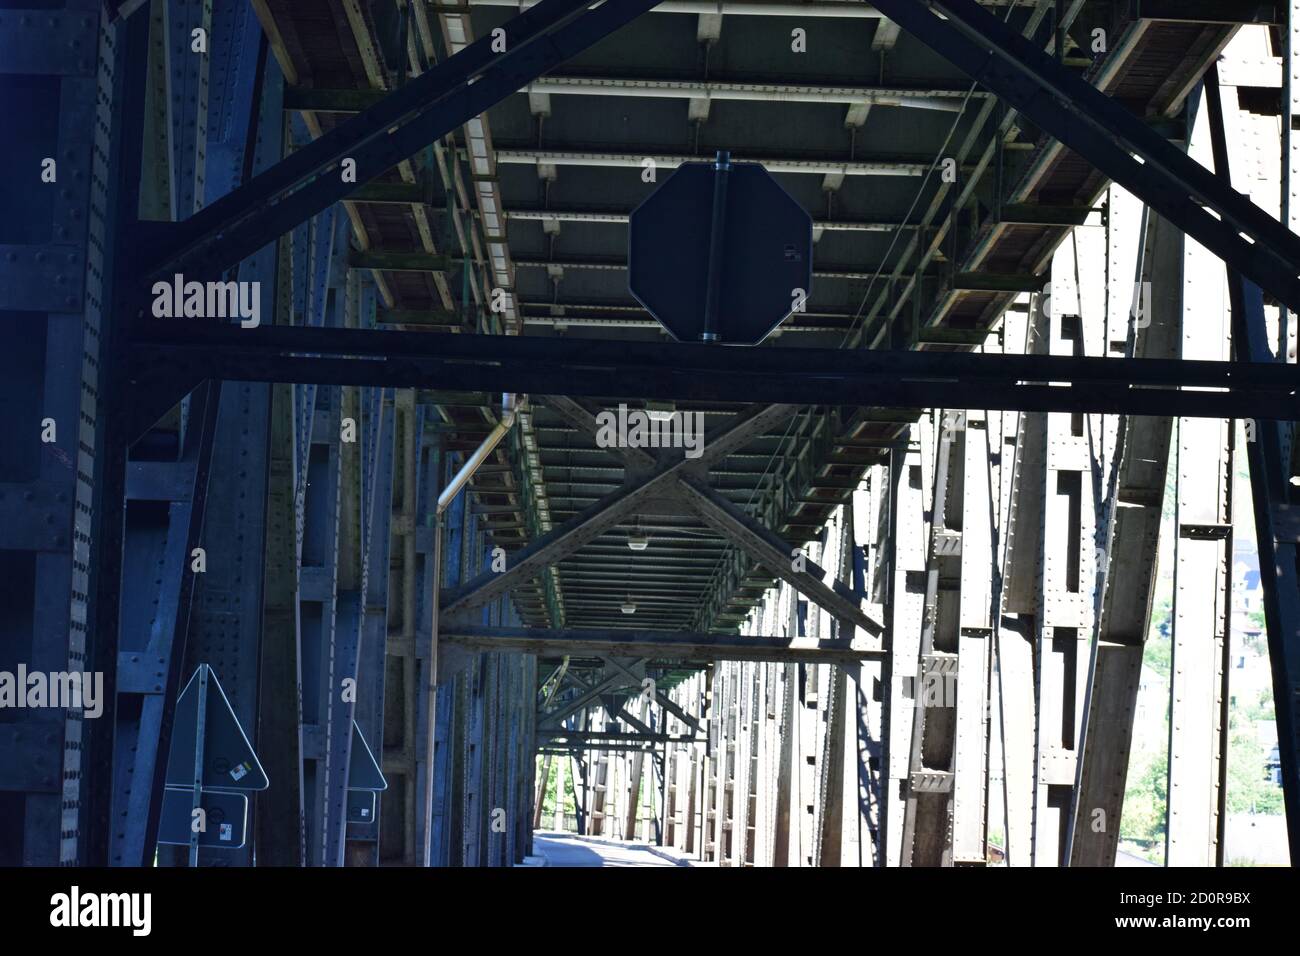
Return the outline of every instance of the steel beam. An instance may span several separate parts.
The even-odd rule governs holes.
[[[1134,16],[1140,19],[1184,23],[1218,23],[1227,25],[1246,24],[1278,24],[1282,22],[1278,0],[1132,0],[1131,8]]]
[[[741,635],[638,630],[605,630],[509,628],[444,624],[440,636],[442,642],[479,651],[502,651],[537,654],[544,657],[598,655],[704,662],[716,660],[795,661],[811,663],[843,663],[883,657],[884,653],[879,647],[846,640],[797,637]]]
[[[151,319],[139,322],[131,353],[131,377],[141,391],[180,377],[187,385],[204,379],[307,382],[618,397],[873,406],[901,408],[968,407],[1002,410],[1183,415],[1187,417],[1300,419],[1300,403],[1292,373],[1276,365],[1052,356],[982,355],[958,352],[759,348],[721,350],[705,345],[479,335],[433,336],[418,332],[329,329],[240,328],[228,325],[175,323]]]

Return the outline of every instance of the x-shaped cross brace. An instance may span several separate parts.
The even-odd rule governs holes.
[[[827,586],[825,570],[805,557],[794,563],[787,542],[707,484],[707,468],[729,455],[778,422],[788,419],[796,406],[772,405],[746,410],[716,432],[705,437],[700,457],[695,460],[664,453],[655,456],[639,448],[616,447],[607,449],[622,459],[629,475],[625,485],[515,554],[503,573],[484,573],[441,602],[445,614],[476,607],[531,580],[544,567],[555,563],[589,543],[637,511],[642,501],[654,495],[678,497],[702,520],[830,614],[878,636],[885,628],[861,610],[858,595],[838,580]],[[585,404],[566,397],[548,396],[544,403],[594,440],[600,431],[596,416]]]

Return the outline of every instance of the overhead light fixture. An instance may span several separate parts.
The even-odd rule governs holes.
[[[636,613],[636,605],[633,601],[630,595],[628,595],[627,599],[621,606],[622,613],[628,615]]]
[[[674,417],[676,413],[675,403],[671,401],[655,401],[651,400],[645,402],[645,410],[648,416],[652,421],[661,422],[671,421]]]
[[[640,518],[638,517],[631,532],[629,534],[627,540],[627,544],[630,550],[639,552],[647,549],[649,541],[648,537],[641,525]]]

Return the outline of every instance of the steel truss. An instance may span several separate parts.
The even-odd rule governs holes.
[[[66,475],[40,463],[28,490],[83,507],[51,549],[25,522],[9,533],[72,598],[74,633],[60,644],[58,622],[40,616],[33,658],[82,660],[105,673],[106,718],[95,727],[64,726],[66,792],[56,848],[52,753],[38,749],[21,782],[28,793],[24,857],[36,862],[133,863],[151,859],[172,710],[186,656],[210,656],[210,634],[228,621],[210,603],[238,587],[247,541],[217,543],[227,578],[196,583],[184,570],[210,514],[237,510],[228,489],[208,489],[207,472],[239,443],[258,449],[269,512],[239,515],[239,534],[268,539],[267,619],[296,621],[263,637],[261,660],[295,653],[319,668],[318,697],[297,708],[267,695],[292,683],[282,668],[265,684],[233,682],[240,719],[305,740],[267,759],[297,785],[277,792],[299,828],[266,850],[288,861],[340,863],[349,833],[340,808],[353,717],[378,736],[382,709],[335,704],[338,681],[355,678],[383,688],[376,642],[392,643],[370,573],[386,560],[391,535],[403,544],[406,591],[402,630],[404,739],[375,747],[405,778],[383,810],[405,813],[404,859],[414,862],[511,863],[526,843],[537,727],[535,658],[497,652],[439,661],[440,644],[520,650],[515,640],[553,642],[567,654],[627,637],[521,629],[506,595],[625,516],[651,491],[681,495],[704,520],[787,580],[788,634],[766,639],[780,664],[725,663],[651,698],[639,719],[646,742],[673,743],[672,719],[694,730],[709,715],[710,742],[687,768],[678,751],[662,754],[662,831],[703,853],[744,866],[757,846],[777,861],[836,859],[848,768],[870,763],[848,746],[849,714],[881,724],[877,739],[923,736],[887,704],[878,715],[831,671],[796,663],[839,640],[800,632],[797,589],[840,627],[898,638],[866,612],[843,551],[797,575],[784,571],[784,543],[675,462],[642,459],[625,487],[516,554],[505,574],[490,573],[488,548],[464,507],[424,534],[447,465],[412,405],[396,447],[398,399],[386,406],[384,389],[429,385],[574,396],[682,398],[762,402],[709,440],[698,472],[804,404],[836,404],[1259,419],[1265,438],[1249,450],[1263,566],[1279,568],[1265,592],[1294,858],[1300,809],[1297,735],[1297,580],[1288,423],[1300,418],[1295,371],[1273,361],[1264,339],[1262,288],[1300,313],[1300,240],[1227,185],[1221,115],[1217,120],[1218,178],[969,0],[875,0],[878,7],[1221,257],[1232,269],[1235,362],[749,349],[452,336],[440,338],[359,328],[359,290],[339,280],[339,230],[327,210],[391,167],[655,5],[647,0],[602,4],[544,0],[507,24],[508,54],[480,40],[285,159],[281,159],[282,82],[255,27],[245,24],[243,58],[222,93],[243,102],[264,149],[225,143],[240,170],[197,212],[205,186],[195,141],[207,103],[200,103],[191,132],[176,118],[163,156],[146,154],[148,105],[157,106],[155,38],[179,44],[186,32],[128,3],[103,16],[97,77],[80,65],[68,76],[60,148],[93,145],[111,161],[94,196],[86,175],[78,198],[93,214],[94,243],[77,243],[70,255],[106,288],[79,289],[93,305],[84,317],[24,287],[0,305],[49,315],[48,371],[99,359],[99,387],[56,401],[64,419],[90,423],[90,442],[63,439]],[[324,283],[295,329],[166,324],[140,318],[151,279],[180,272],[193,279],[259,275],[269,289],[316,245]],[[608,656],[609,675],[545,718],[555,724],[645,676],[645,664]],[[776,793],[761,796],[754,771],[767,721],[780,724]],[[136,572],[162,567],[164,606],[151,615],[122,592]],[[398,527],[381,493],[396,454],[408,467]],[[903,614],[902,562],[887,561],[889,615]],[[230,623],[246,660],[259,623],[246,607]],[[360,421],[361,444],[344,450],[338,431],[345,409]],[[325,555],[300,591],[289,585],[307,550]],[[281,286],[263,305],[289,326],[295,311]],[[313,222],[289,258],[268,243]],[[812,821],[791,818],[807,792],[823,795]],[[747,813],[751,795],[775,823],[766,836]],[[821,729],[798,708],[824,700],[831,716]],[[566,732],[589,744],[614,731],[581,725]],[[163,208],[174,223],[137,221],[137,209]],[[885,748],[883,778],[893,781],[900,748]],[[677,790],[692,790],[684,820],[675,817]],[[473,608],[487,616],[479,630],[457,618]],[[93,355],[101,301],[106,311],[100,354]],[[337,175],[344,159],[356,161],[356,184]],[[129,753],[131,739],[157,741],[151,752]],[[887,511],[916,505],[896,489]],[[855,660],[887,653],[848,644]],[[164,185],[134,175],[167,169]],[[505,833],[493,826],[497,809],[512,823]],[[155,443],[179,435],[160,461]],[[83,581],[86,552],[99,580]],[[885,700],[896,702],[887,660]],[[73,315],[84,342],[61,325]],[[636,651],[665,645],[653,634]],[[82,114],[99,101],[100,123]]]

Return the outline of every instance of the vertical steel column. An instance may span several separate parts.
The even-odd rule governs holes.
[[[813,865],[825,867],[838,867],[842,864],[844,813],[844,780],[847,725],[846,705],[847,683],[844,668],[837,665],[825,665],[826,685],[822,741],[819,753],[818,814],[814,845]],[[828,561],[832,568],[837,562]]]
[[[195,589],[206,573],[207,555],[199,548],[207,498],[207,480],[220,385],[202,386],[139,445],[138,461],[127,461],[126,514],[123,531],[123,568],[116,690],[113,821],[109,862],[113,865],[147,865],[154,858],[172,710],[183,662]],[[164,171],[142,177],[141,212],[167,219],[189,216],[203,204],[207,126],[207,54],[193,52],[167,29],[167,13],[159,3],[149,16],[151,65],[164,67],[152,71],[145,139],[179,149],[148,149],[145,162]],[[274,248],[264,265],[272,275],[261,304],[264,309],[274,304]],[[181,861],[198,862],[197,846]],[[259,158],[278,160],[278,144],[270,144],[273,155]],[[145,581],[159,582],[152,599]],[[232,566],[246,555],[226,554]],[[171,190],[171,197],[154,194],[158,187]],[[256,622],[246,632],[256,639]],[[256,703],[246,694],[241,704]]]
[[[913,684],[913,719],[905,798],[900,864],[906,866],[952,865],[952,847],[948,837],[952,823],[954,780],[955,702],[951,700],[957,675],[958,655],[957,613],[960,595],[953,593],[960,580],[962,546],[961,531],[965,430],[955,426],[964,422],[964,412],[936,410],[937,449],[934,474],[925,583],[925,603],[916,674]]]
[[[430,827],[430,866],[451,866],[449,855],[452,842],[450,813],[454,798],[453,793],[455,740],[453,736],[456,698],[461,674],[449,680],[441,681],[436,692],[436,710],[434,730],[434,788]]]
[[[502,712],[508,687],[502,664],[502,654],[489,653],[484,655],[488,678],[485,694],[484,715],[484,732],[481,740],[484,782],[483,786],[485,818],[482,825],[480,841],[482,849],[479,866],[498,866],[500,858],[501,831],[500,822],[505,810],[502,799],[501,761],[502,757],[501,734],[503,722]],[[487,609],[491,616],[485,623],[494,624],[499,600],[492,602]]]
[[[169,114],[172,120],[171,150],[173,155],[171,189],[172,219],[185,219],[202,207],[204,196],[204,171],[206,163],[206,136],[208,121],[209,55],[193,51],[192,31],[202,29],[206,44],[210,43],[212,34],[212,0],[163,0],[166,39]]]
[[[708,665],[705,670],[694,676],[693,698],[700,703],[700,711],[706,735],[705,748],[693,747],[690,783],[688,842],[688,852],[693,852],[700,860],[706,860],[709,794],[707,769],[714,744],[714,723],[709,705],[711,698],[711,682],[713,665]]]
[[[776,790],[774,804],[773,866],[784,867],[797,865],[798,853],[798,819],[795,809],[797,804],[796,739],[799,704],[796,686],[800,668],[798,664],[786,663],[777,666],[782,670],[778,725],[775,732],[778,741],[775,763]],[[792,589],[783,582],[781,586],[783,597]]]
[[[469,676],[463,671],[456,676],[453,686],[452,719],[449,737],[450,760],[452,771],[448,787],[448,803],[445,841],[449,866],[464,866],[463,839],[466,775],[465,749],[463,743],[467,732],[469,709]]]
[[[378,518],[384,529],[378,557],[386,563],[388,498],[384,495],[384,508],[375,514],[379,497],[375,488],[380,479],[380,450],[384,441],[384,388],[344,389],[344,424],[351,423],[353,440],[341,444],[343,485],[340,496],[338,598],[335,662],[327,779],[326,840],[325,855],[328,865],[344,865],[347,834],[348,787],[352,755],[353,728],[360,686],[360,670],[367,615],[371,598],[368,579],[372,568],[372,526]],[[346,290],[345,326],[355,328],[369,324],[363,317],[360,273],[350,271]]]
[[[1170,696],[1168,807],[1165,862],[1171,866],[1221,865],[1225,821],[1223,780],[1228,696],[1226,692],[1229,618],[1231,613],[1232,489],[1234,478],[1234,422],[1183,418],[1178,420],[1177,495]],[[1231,358],[1231,315],[1217,305],[1225,300],[1225,271],[1221,263],[1198,243],[1188,240],[1185,259],[1181,358],[1223,360]],[[1213,163],[1205,113],[1201,113],[1190,147],[1191,156],[1207,166]]]
[[[507,839],[504,865],[512,866],[523,859],[521,848],[527,843],[527,834],[531,828],[532,783],[535,771],[524,762],[531,759],[531,751],[522,752],[526,732],[525,719],[525,705],[532,708],[531,685],[526,684],[527,672],[527,655],[507,655],[507,664],[511,671],[512,692],[507,702],[510,713],[508,764],[506,774],[507,800]],[[511,613],[505,618],[508,625],[518,624]],[[507,610],[514,611],[508,603]]]
[[[753,755],[751,788],[753,807],[750,817],[750,860],[755,866],[770,866],[770,829],[771,795],[776,776],[770,753],[771,749],[769,693],[770,665],[764,661],[755,665],[756,696],[750,718],[753,736]],[[753,622],[753,630],[758,633],[771,634],[774,620],[774,591],[768,590]]]
[[[1295,134],[1295,125],[1300,119],[1300,0],[1288,0],[1286,18],[1282,26],[1284,38],[1283,61],[1283,96],[1281,176],[1281,218],[1292,232],[1300,233],[1300,202],[1292,192],[1300,183],[1300,137]],[[1286,306],[1280,306],[1280,314],[1278,354],[1287,362],[1295,362],[1297,338],[1300,334],[1300,315],[1291,315]]]
[[[624,827],[628,806],[628,784],[631,755],[626,749],[610,751],[609,763],[610,767],[610,778],[608,782],[608,805],[606,818],[609,836],[616,839],[629,839]],[[623,729],[620,721],[610,720],[611,729]],[[612,703],[623,703],[619,700]]]
[[[499,672],[493,766],[495,777],[495,790],[490,829],[494,847],[491,859],[494,866],[509,866],[513,850],[512,842],[515,802],[512,796],[515,778],[511,774],[512,741],[513,729],[512,711],[516,696],[514,655],[497,654]],[[501,612],[496,623],[504,624],[505,615]]]
[[[166,0],[148,3],[148,77],[143,108],[147,132],[141,148],[143,163],[140,176],[139,216],[141,220],[167,222],[176,220],[194,212],[196,206],[193,184],[189,187],[190,208],[177,210],[175,178],[181,174],[182,164],[177,161],[183,150],[172,147],[178,131],[173,117],[183,118],[185,109],[175,109],[171,90],[173,61],[175,66],[177,88],[183,88],[187,62],[183,54],[171,52],[172,36],[168,24],[171,17]],[[188,173],[193,176],[197,150],[191,149]],[[195,144],[194,135],[190,133],[191,147]]]
[[[275,385],[272,400],[262,645],[259,678],[261,687],[258,732],[259,752],[273,786],[256,795],[258,865],[299,866],[306,864],[305,803],[301,700],[302,666],[302,625],[299,596],[311,438],[309,430],[316,406],[316,386]],[[282,247],[277,324],[325,325],[332,266],[339,260],[334,247],[344,240],[332,209],[291,232]],[[266,70],[279,70],[272,60]]]
[[[993,617],[993,578],[998,561],[994,546],[994,493],[1000,468],[1000,433],[994,441],[987,412],[968,410],[965,417],[964,462],[962,488],[960,582],[953,771],[952,863],[984,866],[988,859],[989,711]]]
[[[589,784],[591,799],[589,812],[590,824],[589,834],[597,836],[608,836],[610,829],[607,825],[611,770],[609,752],[602,749],[592,750]],[[589,727],[598,731],[607,731],[611,729],[610,722],[606,709],[602,706],[593,706],[587,710],[590,717]]]
[[[755,772],[757,786],[754,816],[754,847],[753,858],[755,866],[772,866],[775,811],[775,798],[778,770],[776,759],[779,752],[779,741],[775,732],[777,713],[776,702],[778,669],[769,661],[757,665],[759,676],[759,687],[755,718],[758,733]],[[763,633],[774,634],[775,599],[770,591],[759,623]]]
[[[337,758],[331,747],[335,706],[340,699],[338,649],[340,542],[340,502],[344,481],[341,435],[345,388],[336,386],[316,389],[312,413],[303,412],[305,459],[301,464],[302,530],[299,578],[300,662],[302,705],[302,746],[306,865],[337,865],[328,846],[333,832],[330,795],[331,757]],[[347,324],[346,291],[348,285],[345,242],[336,237],[332,250],[328,280],[320,307],[325,310],[325,325],[338,328]],[[350,607],[347,625],[359,627],[359,607]],[[341,232],[347,225],[340,216],[332,226]]]
[[[399,862],[407,866],[418,865],[417,842],[416,699],[417,583],[417,516],[420,491],[421,448],[424,442],[425,407],[416,405],[414,390],[398,389],[394,397],[395,421],[395,476],[391,519],[394,586],[390,590],[394,598],[388,609],[388,633],[385,663],[384,707],[386,727],[395,732],[385,736],[383,768],[390,785],[383,797],[381,812],[389,821],[380,834],[380,860]]]
[[[1014,430],[1014,446],[1004,446],[1004,453],[1013,451],[1012,476],[1003,501],[1002,600],[996,647],[1006,835],[1006,861],[1013,866],[1032,866],[1034,847],[1035,761],[1038,712],[1037,705],[1035,620],[1038,613],[1038,586],[1043,550],[1042,524],[1044,509],[1047,417],[1044,413],[1018,414],[1003,427]],[[1047,351],[1049,321],[1043,296],[1032,299],[1028,318],[1022,325],[1010,311],[1005,317],[1004,352],[1022,349],[1025,354],[1042,354]]]
[[[117,255],[121,239],[136,227],[139,212],[149,20],[140,13],[110,28],[100,15],[98,87],[59,97],[61,103],[82,105],[78,128],[86,130],[92,96],[97,99],[94,169],[76,167],[78,152],[72,149],[64,158],[73,162],[74,198],[91,189],[90,228],[96,241],[88,249],[86,332],[96,325],[100,344],[97,356],[88,342],[85,355],[95,372],[83,381],[82,419],[89,431],[80,436],[77,474],[93,476],[93,492],[77,505],[87,520],[94,514],[93,528],[76,528],[88,550],[85,563],[98,571],[97,579],[85,582],[94,592],[82,632],[75,595],[71,606],[69,666],[83,653],[83,667],[104,674],[104,717],[92,726],[81,725],[82,739],[76,742],[65,732],[65,767],[71,791],[64,800],[63,832],[77,833],[62,844],[63,861],[106,866],[110,861],[114,822],[116,708],[128,446],[135,437],[120,372],[125,353],[124,304],[132,299],[124,279],[128,266]],[[79,238],[80,230],[70,207],[66,219],[53,225],[60,238]],[[29,161],[38,164],[50,141],[18,135],[15,140],[35,147]],[[179,687],[179,666],[172,666],[168,686]],[[77,306],[75,293],[61,300],[68,308]],[[85,1],[77,6],[87,12],[99,8]],[[85,403],[90,395],[99,398],[98,409]],[[87,447],[95,448],[93,458],[81,459]],[[73,742],[80,744],[77,758],[70,754]]]
[[[883,831],[887,865],[900,866],[902,858],[904,814],[912,732],[916,709],[913,662],[919,659],[924,600],[924,584],[928,510],[925,505],[925,473],[929,471],[927,451],[930,445],[930,428],[924,420],[912,430],[907,448],[896,450],[890,464],[892,555],[888,600],[890,654],[887,683],[882,692],[888,695],[888,705],[882,735],[886,748],[883,763]]]
[[[429,865],[432,840],[430,829],[434,798],[434,760],[436,704],[436,644],[438,583],[440,579],[440,542],[437,500],[442,488],[443,468],[441,443],[435,436],[425,436],[423,424],[431,415],[422,408],[422,416],[417,419],[417,494],[411,539],[414,543],[414,573],[416,582],[413,654],[406,671],[412,682],[408,692],[414,696],[414,721],[413,756],[415,821],[414,834],[417,865]]]
[[[517,737],[516,766],[522,771],[517,774],[517,801],[516,840],[515,855],[511,862],[518,863],[533,852],[532,832],[534,828],[529,803],[534,798],[541,807],[540,797],[536,797],[536,763],[534,757],[537,748],[535,699],[531,691],[537,685],[538,663],[536,654],[517,655],[520,671],[520,689],[515,703],[519,724]],[[512,607],[511,623],[520,624],[520,619]]]
[[[341,390],[340,429],[353,425],[352,441],[340,441],[335,621],[332,653],[333,659],[328,693],[330,697],[328,742],[325,763],[322,861],[327,866],[342,866],[346,826],[347,782],[351,752],[352,724],[363,618],[365,561],[362,511],[365,499],[364,475],[371,457],[366,449],[370,439],[362,412],[360,388],[345,387]],[[354,327],[359,272],[347,272],[344,327]]]
[[[306,726],[319,726],[321,704],[328,706],[330,696],[320,699],[321,684],[329,679],[319,660],[325,591],[329,596],[332,632],[333,570],[325,579],[325,561],[334,568],[334,533],[337,523],[337,485],[332,503],[325,504],[323,482],[330,471],[329,432],[317,433],[318,404],[323,407],[330,393],[311,384],[276,390],[283,407],[273,413],[282,437],[285,426],[292,428],[292,458],[285,454],[285,445],[277,441],[272,452],[282,458],[278,467],[292,467],[293,536],[292,555],[279,536],[268,537],[268,598],[262,667],[262,711],[259,738],[267,741],[268,772],[277,783],[257,800],[268,811],[259,830],[259,862],[274,865],[307,865],[321,860],[320,851],[309,852],[309,837],[320,847],[324,827],[308,818],[316,778],[308,780],[307,769],[325,756],[321,738]],[[337,290],[342,284],[347,224],[331,209],[297,228],[291,236],[292,309],[296,323],[320,328],[338,320]],[[287,488],[271,493],[271,507],[282,507]],[[309,483],[316,483],[316,494],[309,499]],[[315,564],[321,572],[304,568]],[[337,438],[337,421],[331,432]]]
[[[722,662],[715,668],[713,690],[717,711],[715,744],[711,769],[712,777],[712,859],[720,866],[730,866],[730,848],[733,820],[734,775],[736,758],[737,715],[736,710],[736,680],[733,662]]]
[[[751,866],[754,850],[754,782],[753,775],[755,719],[754,692],[756,665],[752,662],[733,662],[736,679],[736,714],[735,747],[733,761],[731,827],[730,865],[737,867]]]
[[[758,815],[759,793],[763,782],[758,775],[759,751],[762,745],[761,735],[762,717],[765,708],[761,694],[761,663],[749,662],[745,665],[747,673],[745,682],[746,702],[743,731],[743,740],[745,747],[743,773],[744,786],[742,792],[741,823],[742,851],[738,865],[752,866],[757,864],[757,843],[760,824]]]
[[[533,826],[538,829],[542,826],[543,806],[546,792],[552,773],[553,754],[549,752],[542,757],[542,769],[540,774],[536,791]],[[557,763],[562,764],[562,760]]]
[[[822,665],[799,663],[794,725],[794,750],[795,768],[793,774],[794,797],[792,801],[790,865],[802,867],[813,865],[815,855],[818,790],[820,771],[819,736],[820,728],[819,707],[824,699]],[[808,603],[801,598],[794,597],[797,613],[807,621],[805,634],[816,635],[815,626],[818,615],[809,613]]]
[[[470,703],[463,743],[465,750],[464,816],[462,823],[464,854],[464,865],[469,867],[485,865],[483,857],[483,831],[488,814],[486,785],[486,725],[489,719],[488,706],[492,689],[487,654],[476,654],[470,665]],[[471,577],[479,569],[476,561],[470,567]]]
[[[640,795],[645,752],[637,751],[631,758],[631,771],[629,777],[627,808],[625,819],[624,833],[625,839],[635,839],[637,835],[636,823],[640,804]],[[645,725],[649,718],[649,698],[642,694],[639,719]]]
[[[222,383],[212,466],[219,479],[211,484],[206,507],[208,533],[203,540],[207,570],[196,577],[195,616],[186,655],[186,675],[205,662],[215,670],[238,718],[257,748],[258,706],[270,464],[271,386],[264,383]],[[248,87],[257,74],[260,34],[255,25],[231,37],[213,35],[211,3],[191,2],[172,12],[170,55],[182,57],[183,68],[173,60],[172,132],[180,176],[173,178],[173,204],[187,215],[240,182],[246,167],[257,173],[279,161],[284,152],[283,81],[274,59],[265,59],[256,104]],[[243,262],[237,271],[239,281],[259,283],[261,316],[282,318],[281,302],[288,280],[277,241]],[[208,57],[191,52],[191,29],[203,28],[214,46],[220,41],[227,58],[238,55],[239,64],[220,70],[221,83],[208,85]],[[255,840],[249,839],[240,850],[199,850],[199,865],[252,865]],[[221,144],[225,164],[210,175],[205,173],[209,143]],[[255,142],[244,143],[254,118]],[[213,113],[208,112],[208,90],[213,94]],[[256,800],[250,829],[256,833]],[[207,122],[207,136],[194,136]],[[245,91],[249,101],[236,102]]]
[[[1109,477],[1106,538],[1102,546],[1105,571],[1102,579],[1086,725],[1079,761],[1070,855],[1070,865],[1113,866],[1116,856],[1145,642],[1149,628],[1158,554],[1158,546],[1173,419],[1129,415],[1121,422],[1113,476]],[[1176,358],[1183,317],[1184,235],[1156,214],[1143,215],[1133,198],[1113,188],[1109,213],[1113,234],[1141,233],[1137,294],[1150,287],[1149,311],[1143,324],[1131,321],[1127,338],[1135,357]],[[1133,313],[1132,300],[1110,314]]]
[[[881,865],[881,782],[884,735],[883,731],[886,678],[882,661],[863,661],[845,667],[845,717],[846,721],[844,787],[843,866],[872,866]],[[846,574],[851,572],[855,589],[863,592],[869,615],[878,620],[888,620],[886,594],[891,532],[888,524],[892,511],[888,465],[880,464],[871,467],[864,487],[855,491],[845,513],[846,526],[851,535],[847,550]],[[889,647],[886,633],[883,646]]]
[[[667,815],[668,759],[672,745],[665,742],[656,752],[652,750],[656,782],[652,779],[648,794],[648,802],[654,830],[653,842],[659,846],[666,846]],[[661,732],[667,732],[670,716],[666,710],[659,706],[652,716],[652,728],[656,728]]]
[[[384,743],[384,712],[386,667],[392,498],[394,474],[395,416],[391,391],[383,390],[371,404],[372,424],[367,433],[377,442],[373,470],[365,472],[369,482],[363,490],[363,500],[368,503],[362,513],[366,554],[364,609],[354,717],[361,732],[375,754],[382,755]],[[379,862],[380,829],[383,825],[381,803],[376,801],[375,819],[368,823],[349,823],[346,838],[346,865],[377,866]],[[376,289],[368,283],[363,290],[363,314],[373,316]]]
[[[581,750],[576,748],[572,751],[570,776],[573,783],[575,802],[575,832],[579,835],[588,834],[590,798],[585,753]],[[570,717],[565,723],[566,727],[572,729],[586,729],[588,711],[584,710],[580,714]]]
[[[555,762],[556,768],[556,799],[553,819],[551,825],[554,830],[563,832],[567,830],[565,809],[567,787],[566,782],[566,768],[569,763],[568,755],[560,754]]]
[[[679,800],[679,782],[682,760],[680,747],[671,743],[665,745],[664,760],[663,811],[663,845],[681,849],[681,829],[680,820],[681,808]],[[665,713],[665,728],[672,728],[674,717]],[[676,700],[676,687],[671,695]]]
[[[300,651],[305,829],[308,865],[326,865],[328,765],[333,703],[336,695],[334,679],[336,647],[339,491],[341,482],[339,444],[341,388],[320,388],[308,452],[303,541],[299,581]]]
[[[1037,687],[1038,718],[1035,749],[1034,866],[1056,866],[1062,863],[1076,771],[1078,732],[1081,724],[1094,614],[1096,555],[1097,486],[1093,474],[1107,461],[1105,434],[1097,416],[1050,412],[1046,425],[1046,451],[1042,470],[1034,479],[1042,481],[1043,503],[1040,525],[1042,564],[1038,579],[1036,609]],[[1103,324],[1089,294],[1094,290],[1080,287],[1075,276],[1084,267],[1064,250],[1056,255],[1052,269],[1052,309],[1048,321],[1048,351],[1056,355],[1100,355]],[[1083,314],[1069,314],[1066,310],[1073,305]]]
[[[818,790],[812,865],[838,867],[842,864],[845,812],[844,793],[846,741],[849,731],[848,683],[844,668],[835,665],[820,667],[825,688],[825,698],[821,702],[821,740],[818,752]],[[854,580],[852,562],[848,552],[852,534],[851,515],[844,507],[836,510],[824,530],[824,542],[819,560],[826,572],[824,583],[839,579]],[[820,636],[829,637],[853,633],[853,626],[819,609]]]
[[[461,753],[457,728],[464,719],[458,708],[463,695],[464,671],[459,671],[453,676],[437,674],[436,704],[433,733],[433,793],[430,829],[430,864],[437,866],[453,865],[461,839],[459,831],[453,828],[453,819],[458,820],[459,783],[464,773],[459,760]],[[457,495],[444,516],[432,515],[437,578],[443,587],[456,588],[462,580],[461,545],[465,496]],[[439,487],[446,478],[447,461],[439,446]],[[435,615],[438,601],[436,593],[432,598]],[[436,630],[439,621],[435,616],[431,626]]]

